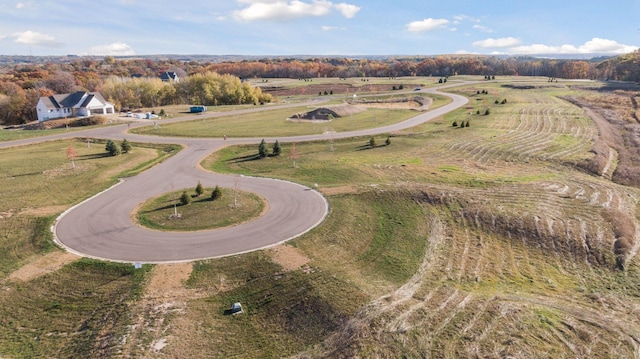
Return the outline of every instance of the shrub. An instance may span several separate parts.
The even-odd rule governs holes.
[[[121,149],[123,153],[128,153],[131,151],[132,147],[130,143],[126,139],[122,139],[124,140],[121,143]]]
[[[389,135],[385,141],[385,145],[388,146],[391,144],[390,136]]]
[[[452,127],[458,127],[458,125],[457,121],[455,121],[452,123]]]
[[[371,137],[369,141],[369,146],[372,148],[376,147],[376,142],[374,137]]]
[[[273,146],[273,154],[274,156],[278,156],[280,155],[282,150],[278,140],[276,140]]]
[[[180,203],[183,205],[188,205],[190,204],[192,200],[190,195],[188,195],[186,191],[184,191],[181,196],[180,199]]]
[[[121,149],[119,145],[113,141],[111,140],[107,140],[107,142],[105,146],[105,150],[112,156],[116,156],[121,154]]]
[[[199,181],[195,189],[196,196],[201,196],[204,192],[203,186],[202,185],[200,181]]]
[[[486,109],[484,115],[487,116],[490,114],[490,109]]]
[[[260,158],[264,158],[268,156],[268,152],[265,140],[263,138],[260,144],[259,143],[258,153]]]
[[[219,186],[217,184],[216,186],[212,192],[211,195],[211,200],[215,200],[214,201],[222,197],[222,192]]]

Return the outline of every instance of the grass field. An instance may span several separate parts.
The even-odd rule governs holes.
[[[291,144],[283,142],[283,155],[250,162],[236,159],[256,153],[255,146],[228,147],[208,157],[202,166],[215,171],[281,178],[319,187],[330,203],[331,212],[321,226],[281,247],[288,255],[278,258],[276,248],[177,267],[159,265],[134,272],[132,267],[83,259],[27,281],[11,280],[11,271],[37,260],[53,250],[45,229],[58,211],[107,186],[116,174],[137,166],[120,158],[89,157],[78,166],[91,169],[93,176],[71,175],[66,158],[67,141],[6,150],[0,153],[0,168],[10,170],[0,183],[21,194],[1,192],[2,221],[4,252],[9,254],[2,270],[0,357],[75,357],[81,355],[108,357],[246,357],[250,358],[379,357],[572,357],[638,357],[640,274],[637,258],[640,190],[582,170],[576,165],[595,157],[590,151],[601,132],[583,111],[558,96],[577,95],[587,98],[593,93],[568,82],[549,84],[546,80],[520,77],[457,87],[456,91],[469,97],[471,105],[431,122],[399,133],[376,136],[377,147],[368,147],[369,137],[297,144],[296,169],[289,157]],[[246,313],[228,316],[231,303],[240,301]],[[52,172],[58,187],[40,185]],[[25,163],[20,159],[51,155],[55,156]],[[469,121],[470,127],[452,127],[453,122]],[[150,161],[158,155],[152,151],[138,163]]]
[[[141,225],[154,229],[172,231],[188,231],[218,228],[235,225],[251,220],[259,216],[264,209],[264,201],[254,194],[230,189],[221,190],[222,196],[215,200],[211,200],[211,194],[214,188],[204,188],[204,195],[196,196],[194,189],[183,191],[193,198],[191,203],[183,206],[180,201],[183,190],[165,194],[157,198],[151,199],[141,205],[137,212],[137,220]],[[180,218],[175,218],[177,213]]]
[[[320,134],[330,131],[342,132],[384,126],[405,120],[416,115],[417,111],[388,108],[369,108],[364,112],[326,122],[317,121],[313,122],[294,122],[286,120],[298,113],[305,113],[318,107],[301,107],[273,110],[241,115],[230,115],[221,117],[169,124],[161,124],[161,128],[146,127],[130,130],[134,133],[162,136],[193,137],[221,137],[225,134],[230,137],[270,137]],[[436,108],[448,103],[448,99],[441,96],[433,96],[434,101],[430,108]],[[337,97],[334,103],[342,103],[343,99]]]
[[[13,270],[41,255],[56,248],[51,240],[50,227],[58,214],[73,205],[114,184],[122,173],[134,174],[165,158],[178,150],[177,146],[155,146],[135,144],[132,153],[115,157],[106,156],[103,143],[94,143],[90,149],[82,140],[48,142],[41,144],[0,150],[0,166],[3,170],[0,175],[0,245],[3,254],[0,258],[0,272],[4,277]],[[71,145],[76,151],[75,170],[67,156],[67,151]]]

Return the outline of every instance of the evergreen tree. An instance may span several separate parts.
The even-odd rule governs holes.
[[[457,127],[458,125],[457,121],[455,121],[452,123],[452,127]]]
[[[211,200],[215,200],[214,201],[222,197],[222,192],[219,186],[217,184],[216,186],[212,192],[211,196]]]
[[[258,153],[260,158],[264,158],[268,156],[268,152],[265,140],[263,138],[258,149]]]
[[[389,135],[385,141],[385,145],[389,146],[391,143],[390,137]]]
[[[471,126],[470,125],[468,120],[467,119],[466,126],[467,127]]]
[[[374,137],[371,137],[369,141],[369,146],[372,148],[376,147],[376,142]]]
[[[279,156],[281,153],[281,147],[278,140],[276,140],[273,146],[273,155],[275,156]]]
[[[201,196],[204,192],[203,186],[202,185],[200,181],[198,181],[198,183],[195,189],[195,192],[198,197]]]
[[[130,143],[125,139],[122,140],[121,145],[122,153],[128,153],[131,151],[132,147]]]
[[[121,154],[121,149],[119,145],[113,141],[112,140],[108,140],[106,144],[105,149],[111,156],[116,156]]]
[[[191,196],[185,191],[184,191],[181,196],[180,199],[180,203],[183,205],[189,205],[191,202]]]

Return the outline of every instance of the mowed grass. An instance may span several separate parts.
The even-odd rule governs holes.
[[[229,137],[272,137],[319,134],[333,131],[340,132],[379,127],[403,121],[419,114],[415,110],[370,108],[363,112],[346,117],[336,118],[331,121],[298,122],[286,120],[300,113],[305,113],[325,104],[314,107],[297,107],[286,109],[278,109],[239,115],[229,114],[225,116],[216,118],[205,118],[198,120],[168,124],[163,124],[158,128],[150,126],[130,130],[135,133],[162,136],[193,137],[215,137],[219,138],[225,135]],[[447,100],[438,96],[432,108],[438,107],[448,102]]]
[[[103,143],[93,143],[90,149],[86,143],[80,140],[64,140],[0,150],[0,233],[0,248],[3,254],[0,258],[0,277],[3,277],[21,265],[56,247],[52,244],[50,228],[57,215],[78,202],[116,183],[117,177],[126,171],[141,170],[177,152],[179,147],[166,145],[158,146],[134,144],[131,153],[115,157],[107,156]],[[74,169],[66,153],[71,145],[77,153]]]
[[[136,216],[139,223],[144,226],[154,229],[172,231],[189,231],[211,229],[235,225],[254,219],[261,214],[265,207],[264,201],[258,196],[254,194],[230,189],[221,189],[223,195],[215,200],[210,199],[213,188],[204,188],[204,195],[196,196],[194,189],[185,189],[186,194],[192,197],[192,202],[184,206],[180,202],[183,190],[168,193],[146,201],[138,210]],[[174,216],[177,212],[179,217]]]

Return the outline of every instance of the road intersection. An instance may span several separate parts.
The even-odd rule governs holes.
[[[232,255],[266,248],[282,243],[306,233],[321,223],[329,213],[329,205],[326,199],[315,189],[291,182],[274,179],[212,173],[202,169],[199,164],[206,156],[226,145],[259,143],[262,138],[198,139],[145,136],[127,133],[126,138],[132,142],[179,143],[186,148],[162,163],[134,177],[124,179],[118,184],[84,201],[61,214],[52,228],[56,242],[67,250],[82,256],[121,262],[162,263],[181,262]],[[133,222],[131,217],[137,206],[148,199],[176,189],[193,187],[199,181],[206,187],[220,186],[232,189],[237,185],[240,190],[255,193],[267,201],[267,210],[263,215],[249,222],[226,228],[189,232],[163,232],[140,227]],[[378,128],[331,134],[333,139],[372,135],[391,132],[413,127],[443,115],[465,105],[469,101],[464,96],[437,91],[445,86],[421,91],[449,97],[453,100],[446,105],[424,113],[402,122]],[[120,139],[129,125],[119,125],[37,138],[0,143],[0,148],[71,137],[86,137]],[[327,139],[325,134],[277,138],[281,142],[299,142]],[[204,116],[218,116],[226,114],[211,114],[179,118],[170,121],[183,121]],[[263,109],[237,110],[239,114]],[[266,138],[268,142],[276,138]]]

